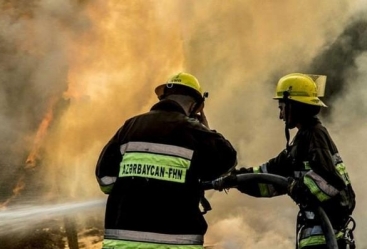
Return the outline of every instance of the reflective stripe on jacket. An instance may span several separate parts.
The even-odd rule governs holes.
[[[277,195],[278,195],[278,193],[275,188],[273,184],[258,183],[259,193],[260,196],[263,197],[273,197]],[[268,173],[266,164],[264,164],[258,167],[253,167],[253,173]]]
[[[347,171],[335,145],[325,127],[323,127],[318,119],[314,118],[307,123],[299,130],[290,146],[289,150],[284,150],[276,157],[271,159],[266,163],[258,167],[252,167],[253,173],[267,173],[279,175],[285,177],[291,177],[301,182],[312,198],[312,203],[302,203],[300,206],[300,212],[297,218],[297,226],[299,230],[301,227],[306,231],[313,231],[316,233],[306,237],[297,237],[302,240],[301,247],[311,246],[325,245],[325,238],[316,232],[320,230],[312,230],[313,227],[320,225],[318,218],[310,211],[314,205],[321,205],[327,214],[338,236],[345,223],[353,211],[355,206],[355,195]],[[273,185],[267,184],[250,183],[245,186],[241,187],[241,191],[253,196],[260,197],[271,197],[287,193],[284,189],[280,189]]]
[[[147,113],[136,116],[128,120],[116,133],[101,152],[96,168],[96,176],[102,191],[109,194],[107,202],[105,219],[106,239],[105,244],[106,248],[112,248],[114,244],[130,244],[138,243],[109,237],[107,233],[111,229],[127,231],[137,231],[143,234],[163,234],[174,237],[178,234],[177,239],[181,236],[195,236],[200,239],[206,232],[207,225],[199,207],[199,203],[202,196],[200,181],[211,181],[221,176],[235,166],[236,160],[236,152],[230,143],[221,134],[209,129],[201,124],[198,120],[187,116],[184,111],[176,102],[169,100],[163,100],[158,103]],[[149,243],[155,243],[164,245],[167,241],[159,235],[156,240],[149,240]],[[201,245],[188,245],[184,244],[185,248],[202,248]],[[139,241],[143,244],[148,241]]]
[[[190,167],[193,154],[193,150],[177,146],[163,144],[144,142],[129,142],[120,146],[120,150],[123,158],[120,164],[119,177],[129,177],[136,176],[180,183],[184,183],[186,178],[187,171]]]

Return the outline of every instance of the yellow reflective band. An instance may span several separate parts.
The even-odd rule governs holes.
[[[299,244],[299,247],[300,249],[304,247],[309,246],[321,245],[326,243],[324,235],[318,235],[314,236],[311,236],[305,239],[302,239]]]
[[[260,193],[260,196],[265,197],[270,197],[269,189],[268,188],[267,184],[261,183],[258,184],[258,185]],[[259,166],[257,167],[253,167],[253,172],[256,173],[260,173],[258,174],[262,173],[260,169],[261,167]]]
[[[116,248],[123,249],[174,249],[203,249],[203,246],[199,245],[176,245],[168,244],[148,243],[144,242],[126,241],[122,240],[104,239],[102,249],[118,249]]]
[[[305,185],[310,189],[311,193],[317,197],[321,202],[330,199],[331,197],[326,194],[322,191],[321,191],[315,182],[310,178],[306,175],[303,180]]]
[[[260,166],[256,166],[258,167],[253,167],[253,172],[256,173],[261,173],[260,168]]]
[[[151,178],[155,179],[175,182],[184,183],[186,178],[186,173],[190,166],[191,162],[190,160],[185,159],[173,156],[161,155],[154,154],[148,153],[133,152],[125,154],[122,161],[120,165],[119,177],[129,177],[133,176]]]
[[[258,184],[259,186],[260,191],[260,195],[263,197],[270,197],[269,191],[267,185],[268,184]]]
[[[316,236],[311,236],[307,238],[303,239],[302,238],[299,244],[299,247],[300,249],[306,247],[313,246],[322,245],[326,244],[326,241],[324,235],[314,235]],[[342,238],[343,236],[343,232],[339,231],[340,232],[336,233],[336,238],[337,240]]]
[[[327,182],[322,177],[311,170],[306,173],[303,180],[306,186],[310,189],[311,193],[317,197],[320,201],[324,201],[329,199],[333,196],[337,195],[339,192],[338,190]]]
[[[110,184],[112,185],[104,186],[100,186],[100,190],[101,189],[103,193],[107,194],[111,193],[112,189],[114,185],[115,184]]]
[[[351,183],[350,180],[349,176],[346,170],[346,168],[344,164],[345,163],[340,163],[336,165],[336,168],[338,173],[342,178],[347,186],[348,185]]]
[[[105,194],[109,194],[111,191],[113,187],[115,182],[116,182],[117,177],[106,176],[99,178],[97,177],[98,182],[100,186],[100,188]]]
[[[306,170],[311,170],[310,164],[309,161],[304,161],[303,163]]]

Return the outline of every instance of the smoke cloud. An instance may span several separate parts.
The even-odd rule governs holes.
[[[297,72],[326,74],[328,78],[325,101],[331,107],[322,116],[344,159],[357,195],[357,207],[354,215],[357,221],[356,239],[359,247],[367,246],[362,234],[367,225],[367,220],[363,210],[365,195],[363,191],[364,183],[363,151],[367,107],[365,102],[367,73],[366,34],[366,21],[361,8],[363,1],[341,1],[335,2],[311,0],[306,2],[284,1],[193,1],[164,0],[160,1],[44,0],[6,0],[0,6],[0,132],[1,146],[0,203],[4,209],[33,199],[48,203],[106,198],[100,192],[94,177],[94,169],[99,153],[104,145],[126,119],[133,115],[148,111],[157,100],[153,88],[178,71],[187,71],[197,76],[204,89],[211,92],[206,104],[206,113],[211,127],[226,136],[238,151],[239,166],[256,166],[277,155],[285,146],[283,123],[278,120],[277,104],[271,99],[277,79],[286,73]],[[207,192],[213,208],[206,216],[209,226],[205,244],[220,249],[245,248],[293,248],[295,239],[295,222],[297,207],[287,196],[270,199],[258,199],[230,190],[227,194],[220,192]],[[13,192],[19,180],[24,181],[17,192]],[[25,163],[33,155],[31,164]],[[103,219],[103,210],[98,215]]]

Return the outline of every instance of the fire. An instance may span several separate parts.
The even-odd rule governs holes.
[[[5,201],[4,202],[0,204],[0,210],[1,210],[5,209],[8,204],[14,199],[22,193],[20,192],[24,189],[25,185],[24,178],[24,173],[18,180],[18,181],[12,192],[13,192],[13,195]]]
[[[25,162],[24,169],[28,170],[36,167],[37,162],[40,158],[40,149],[41,147],[50,125],[53,119],[54,114],[53,112],[55,105],[57,102],[58,98],[54,97],[50,99],[47,111],[38,128],[34,139],[32,147]],[[13,200],[20,195],[22,191],[25,187],[25,172],[19,178],[15,186],[12,191],[12,196],[2,203],[0,203],[0,209],[5,209],[8,204]]]
[[[48,109],[43,119],[40,124],[35,136],[34,143],[33,141],[33,146],[26,160],[26,164],[25,167],[27,169],[36,167],[37,161],[38,158],[39,160],[39,151],[46,134],[51,123],[53,118],[53,110],[57,100],[58,99],[54,97],[50,99],[50,104],[48,105]]]

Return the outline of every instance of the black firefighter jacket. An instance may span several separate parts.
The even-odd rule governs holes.
[[[207,225],[199,207],[199,201],[202,195],[200,181],[212,180],[227,172],[236,165],[236,152],[230,143],[220,134],[203,126],[198,120],[186,116],[183,109],[175,102],[170,100],[162,100],[153,106],[149,112],[132,118],[126,121],[104,148],[101,154],[96,167],[96,176],[102,190],[109,195],[106,208],[105,229],[118,229],[151,232],[166,234],[195,234],[204,235],[207,229]]]
[[[251,168],[254,173],[267,173],[279,175],[286,177],[291,177],[298,180],[300,205],[301,211],[299,215],[305,218],[297,221],[303,225],[310,222],[313,223],[318,221],[312,221],[307,219],[305,213],[313,210],[315,205],[321,205],[329,217],[335,229],[343,227],[350,214],[352,214],[355,204],[355,195],[346,168],[337,148],[327,130],[316,117],[303,124],[303,125],[296,135],[288,149],[283,151],[276,157],[261,166]],[[286,191],[269,184],[247,184],[249,185],[237,187],[240,191],[258,197],[271,197],[287,193]]]

